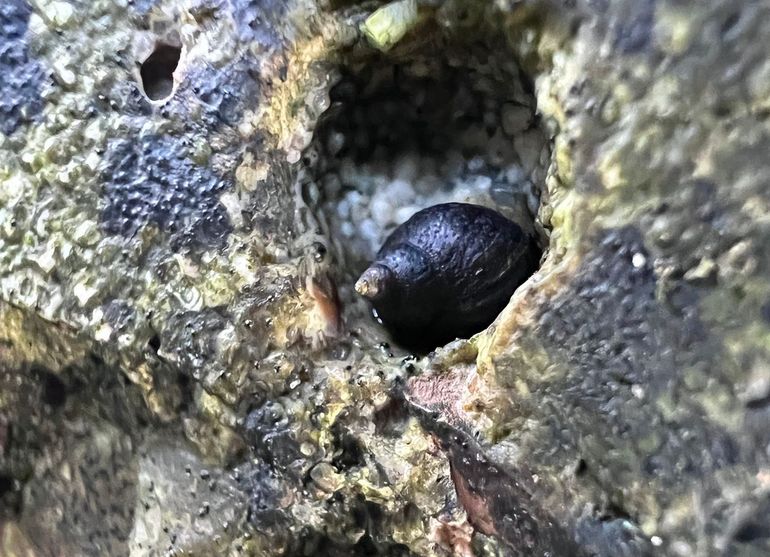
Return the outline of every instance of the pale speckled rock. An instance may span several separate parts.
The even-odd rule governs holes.
[[[223,474],[217,469],[210,472],[196,454],[183,447],[176,447],[163,440],[162,442],[152,441],[140,448],[140,457],[137,463],[137,475],[138,481],[133,526],[129,540],[129,552],[134,555],[165,555],[171,546],[177,550],[197,554],[222,552],[233,543],[233,533],[238,534],[240,521],[244,519],[248,503],[244,492],[230,474]]]

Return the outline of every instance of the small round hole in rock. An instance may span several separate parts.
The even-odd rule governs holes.
[[[181,54],[181,47],[161,43],[157,45],[151,55],[141,64],[140,73],[144,91],[148,98],[154,101],[165,99],[172,94],[174,83],[173,74],[177,67]]]
[[[352,60],[341,69],[342,79],[331,91],[331,106],[321,118],[310,149],[315,153],[304,190],[315,192],[310,196],[323,232],[327,235],[339,267],[342,298],[348,323],[375,341],[386,333],[375,326],[368,305],[352,288],[389,236],[401,225],[424,208],[450,203],[474,204],[489,208],[520,225],[534,241],[533,257],[538,259],[547,239],[537,219],[550,161],[549,138],[539,122],[531,79],[521,71],[505,44],[491,39],[489,43],[460,44],[441,39],[417,52],[404,50],[405,54],[374,55],[364,60]],[[422,330],[421,334],[396,335],[392,337],[399,345],[422,353],[454,338],[451,331]],[[468,336],[486,327],[492,319],[482,324],[473,323],[474,330],[458,327],[459,336]],[[537,269],[537,261],[526,274]]]

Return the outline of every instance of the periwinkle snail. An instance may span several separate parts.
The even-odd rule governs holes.
[[[535,238],[520,226],[492,209],[476,205],[460,203],[447,203],[433,206],[420,211],[393,231],[377,254],[375,260],[360,277],[355,286],[357,292],[370,301],[378,317],[398,342],[407,347],[421,349],[438,346],[458,337],[468,337],[489,325],[508,302],[513,293],[537,268],[540,252]]]

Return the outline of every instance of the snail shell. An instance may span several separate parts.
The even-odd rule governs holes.
[[[535,239],[518,224],[491,209],[476,205],[459,203],[446,203],[421,210],[393,231],[377,254],[376,259],[361,276],[355,285],[356,291],[370,301],[378,317],[398,341],[407,347],[436,346],[458,337],[468,337],[489,325],[505,306],[514,292],[537,268],[540,252]]]

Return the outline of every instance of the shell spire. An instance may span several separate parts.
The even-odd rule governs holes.
[[[360,277],[355,285],[355,289],[358,294],[368,299],[373,300],[381,297],[387,287],[387,283],[392,275],[391,270],[379,263],[375,263],[368,268]]]

